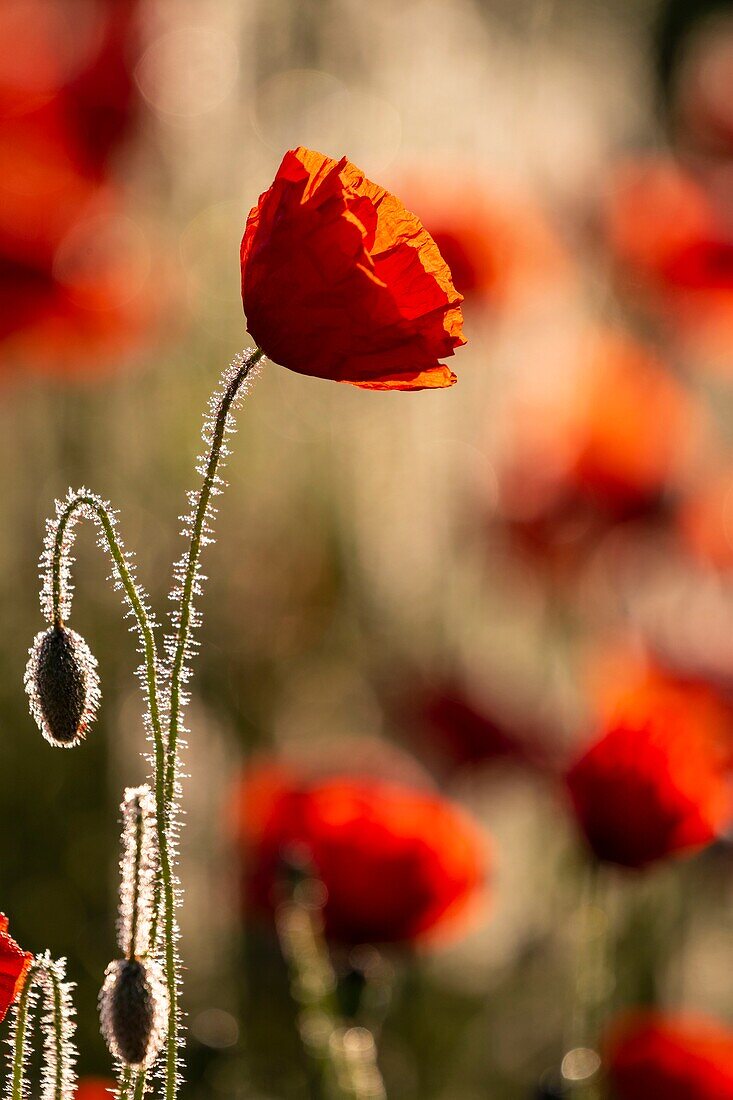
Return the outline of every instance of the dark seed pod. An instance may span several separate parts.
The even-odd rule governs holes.
[[[168,1003],[167,991],[158,966],[154,961],[134,958],[114,961],[108,966],[99,999],[101,1031],[112,1054],[126,1064],[132,1066],[151,1065],[160,1051],[164,1040]]]
[[[96,714],[100,696],[96,662],[83,638],[60,624],[55,624],[37,635],[31,648],[25,675],[25,685],[30,701],[31,712],[44,736],[52,745],[60,747],[73,747],[83,740],[88,726]]]

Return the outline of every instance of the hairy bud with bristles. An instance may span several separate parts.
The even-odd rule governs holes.
[[[99,1000],[100,1019],[102,1033],[112,1054],[128,1066],[151,1066],[162,1048],[165,1036],[168,1007],[168,994],[159,965],[154,960],[131,958],[113,961],[107,968]]]
[[[26,669],[25,684],[30,703],[31,712],[46,740],[54,746],[66,748],[74,747],[84,739],[87,728],[96,715],[100,697],[99,682],[95,660],[83,638],[60,623],[56,623],[35,637]]]
[[[123,830],[122,835],[121,878],[118,929],[118,941],[121,951],[131,957],[146,954],[150,946],[149,942],[154,913],[154,892],[158,866],[158,855],[156,829],[156,809],[154,795],[148,784],[133,788],[127,788],[121,805]]]

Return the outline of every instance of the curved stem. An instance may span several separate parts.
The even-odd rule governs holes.
[[[67,528],[77,512],[92,512],[101,528],[120,580],[137,622],[145,661],[147,698],[156,751],[156,775],[158,771],[158,752],[161,764],[164,760],[164,747],[160,713],[157,677],[157,654],[153,631],[142,599],[127,564],[123,550],[117,538],[112,519],[108,510],[102,501],[91,493],[80,492],[70,499],[58,519],[52,554],[52,609],[54,622],[60,625],[62,621],[61,609],[63,601],[62,582],[64,561],[63,556]]]
[[[170,724],[166,766],[166,804],[171,806],[174,793],[176,759],[181,709],[181,682],[190,634],[193,609],[193,596],[202,544],[205,522],[212,494],[217,481],[217,472],[222,456],[222,446],[232,405],[243,382],[264,356],[264,352],[258,348],[246,356],[232,375],[224,391],[215,414],[209,449],[205,462],[202,485],[197,496],[192,520],[189,547],[184,563],[181,593],[178,608],[178,620],[170,680]]]
[[[63,560],[66,530],[76,512],[92,512],[101,528],[120,580],[137,621],[144,657],[147,700],[154,745],[156,827],[164,910],[165,948],[165,974],[172,1014],[176,1012],[177,977],[175,963],[174,926],[174,890],[167,825],[168,811],[165,798],[165,779],[166,759],[159,700],[157,651],[153,631],[143,601],[129,569],[109,512],[104,503],[92,494],[82,492],[72,497],[59,517],[51,556],[52,576],[52,606],[54,622],[61,623]],[[175,1080],[175,1066],[177,1053],[174,1049],[171,1072],[169,1058],[169,1071]],[[149,946],[154,946],[157,927],[157,918]],[[167,1084],[166,1095],[172,1095],[174,1090],[169,1093]]]
[[[203,462],[203,482],[195,498],[191,520],[189,546],[181,566],[180,589],[169,679],[170,708],[165,770],[164,808],[167,834],[172,826],[181,713],[183,705],[181,688],[193,617],[193,601],[206,521],[211,499],[218,482],[218,470],[225,451],[224,442],[231,410],[241,386],[251,371],[265,355],[260,348],[256,348],[250,353],[237,357],[228,369],[222,395],[214,407],[213,422],[207,442],[208,450]],[[166,1053],[165,1098],[171,1100],[175,1098],[178,1048],[178,1010],[177,965],[175,945],[175,896],[172,881],[164,875],[162,881],[164,896],[163,907],[166,975],[169,995],[169,1015]]]
[[[24,1100],[25,1088],[26,1041],[32,1003],[31,995],[36,986],[40,986],[46,998],[50,991],[52,999],[44,1025],[44,1043],[45,1059],[44,1096],[47,1100],[69,1100],[71,1088],[66,1078],[73,1066],[73,1057],[68,1048],[70,1037],[68,986],[64,989],[58,963],[52,964],[47,958],[36,958],[29,971],[18,1002],[13,1040],[12,1069],[10,1088],[10,1100]]]

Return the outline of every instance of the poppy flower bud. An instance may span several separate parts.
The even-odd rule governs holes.
[[[31,712],[45,738],[54,746],[67,748],[73,747],[84,739],[87,727],[96,715],[100,696],[99,683],[95,660],[82,636],[59,623],[55,624],[37,635],[31,648],[25,675],[25,687],[30,700]]]
[[[99,1000],[101,1031],[112,1054],[130,1066],[152,1065],[163,1046],[168,1005],[168,994],[159,966],[153,960],[129,959],[114,960],[107,968]]]

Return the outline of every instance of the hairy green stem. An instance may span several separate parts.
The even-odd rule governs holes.
[[[61,623],[63,546],[66,528],[76,512],[90,507],[97,517],[121,582],[136,619],[141,639],[144,657],[147,699],[154,744],[156,827],[164,910],[164,967],[170,1002],[169,1035],[176,1033],[176,1021],[177,981],[174,936],[174,892],[168,833],[166,826],[168,815],[165,799],[165,746],[160,714],[158,680],[158,657],[153,630],[143,603],[127,564],[108,511],[97,498],[89,494],[82,493],[73,497],[59,517],[52,557],[52,593],[54,622]],[[166,1080],[166,1097],[174,1095],[177,1051],[173,1051],[172,1067],[169,1059]],[[151,934],[151,948],[155,943],[155,936]]]
[[[134,1071],[129,1065],[125,1065],[123,1071],[122,1080],[118,1096],[118,1100],[136,1100],[143,1100],[146,1091],[147,1081],[147,1070],[142,1067]]]
[[[118,1096],[117,1100],[129,1100],[130,1086],[132,1082],[132,1071],[130,1065],[125,1065],[122,1072],[122,1077],[120,1082]]]
[[[159,753],[161,770],[165,760],[164,745],[160,713],[157,677],[157,653],[154,635],[142,600],[129,570],[109,513],[99,499],[90,494],[80,493],[73,497],[59,517],[52,556],[52,601],[54,622],[61,625],[63,546],[67,527],[77,511],[89,508],[94,511],[103,533],[111,556],[137,622],[145,660],[147,697],[156,753],[156,775],[159,770]]]
[[[246,357],[226,388],[216,413],[202,484],[198,494],[192,520],[189,547],[185,560],[174,649],[170,672],[170,710],[165,768],[163,808],[167,834],[172,824],[182,701],[181,694],[182,680],[191,627],[194,590],[207,512],[216,481],[229,414],[240,387],[252,369],[265,354],[258,348]],[[165,1099],[171,1100],[175,1097],[178,1048],[178,1013],[177,964],[175,945],[175,899],[172,881],[163,876],[166,974],[169,996],[169,1016],[166,1052]],[[156,768],[156,788],[159,774]]]
[[[27,978],[17,1005],[17,1014],[15,1028],[10,1096],[11,1100],[23,1100],[26,1032],[28,1024],[28,1005],[31,987],[31,971]]]
[[[265,355],[258,347],[246,358],[226,389],[217,410],[202,485],[197,498],[193,518],[188,552],[186,557],[181,595],[178,610],[178,621],[170,680],[170,720],[166,767],[166,804],[171,807],[174,795],[177,749],[180,726],[181,702],[181,684],[191,627],[194,588],[200,555],[204,525],[222,454],[222,447],[229,414],[240,387],[251,371]]]
[[[135,1077],[135,1082],[133,1094],[133,1100],[143,1100],[146,1091],[147,1079],[147,1070],[143,1068],[138,1071]]]
[[[133,883],[132,910],[130,924],[130,936],[128,948],[128,958],[133,959],[137,953],[137,942],[139,907],[139,881],[142,856],[143,824],[142,811],[138,802],[137,809],[137,815],[135,821],[135,845]]]
[[[229,383],[217,410],[202,485],[197,498],[191,528],[190,544],[185,560],[174,650],[170,673],[170,710],[167,745],[163,736],[159,703],[157,651],[152,627],[116,536],[110,516],[103,504],[91,494],[81,493],[71,499],[59,517],[52,555],[52,607],[54,623],[61,625],[63,548],[67,526],[77,511],[91,509],[99,522],[120,579],[138,624],[144,656],[147,697],[154,744],[156,815],[156,826],[160,863],[160,875],[156,884],[150,946],[156,943],[160,916],[163,922],[164,967],[169,999],[165,1079],[165,1099],[172,1100],[176,1094],[178,1050],[178,971],[175,938],[175,894],[172,870],[170,829],[172,824],[181,710],[181,686],[192,621],[194,590],[207,512],[216,483],[229,414],[240,387],[252,369],[264,356],[258,347],[245,358]],[[140,1100],[145,1091],[145,1073],[140,1071],[135,1081],[135,1099]],[[136,922],[133,914],[131,952],[135,947]]]
[[[64,1100],[63,1089],[63,1076],[64,1064],[62,998],[59,978],[53,969],[40,961],[35,961],[28,971],[18,1003],[14,1037],[10,1100],[24,1100],[25,1086],[25,1050],[28,1026],[30,1017],[29,1013],[31,992],[41,979],[43,983],[50,982],[53,996],[52,1012],[54,1044],[54,1077],[53,1100]],[[46,985],[43,989],[44,997],[49,992]]]

